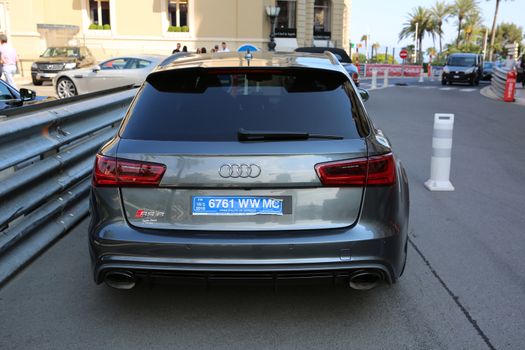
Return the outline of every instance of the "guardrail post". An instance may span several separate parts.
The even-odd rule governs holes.
[[[452,141],[454,118],[454,114],[448,114],[436,113],[434,119],[434,127],[432,143],[432,152],[430,178],[424,184],[427,189],[431,191],[453,191],[454,188],[449,179],[450,173],[451,157]]]
[[[375,70],[372,70],[372,74],[371,89],[376,89],[377,87],[377,70],[373,69]]]

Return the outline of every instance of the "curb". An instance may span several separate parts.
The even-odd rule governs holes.
[[[504,101],[500,98],[492,91],[491,86],[486,86],[488,87],[485,87],[480,90],[480,94],[485,97],[501,102],[503,102]],[[515,104],[525,106],[525,98],[517,97],[515,97],[515,102],[512,102]]]

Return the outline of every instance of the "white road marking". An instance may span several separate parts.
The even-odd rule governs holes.
[[[464,89],[459,89],[459,91],[466,92],[472,92],[478,90],[474,88],[466,88]]]
[[[456,90],[458,88],[450,87],[445,87],[443,88],[439,88],[439,90],[446,91],[452,90]]]

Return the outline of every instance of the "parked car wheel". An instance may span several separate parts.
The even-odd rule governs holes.
[[[75,84],[68,78],[61,78],[57,81],[56,92],[59,98],[66,98],[78,95],[77,90]]]
[[[35,77],[32,77],[32,81],[33,85],[37,86],[41,86],[43,83],[43,81],[39,80]]]

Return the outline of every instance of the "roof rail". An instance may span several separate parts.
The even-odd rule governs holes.
[[[332,64],[337,65],[339,64],[339,60],[337,58],[332,52],[328,51],[324,51],[324,55],[326,55],[329,59]]]

